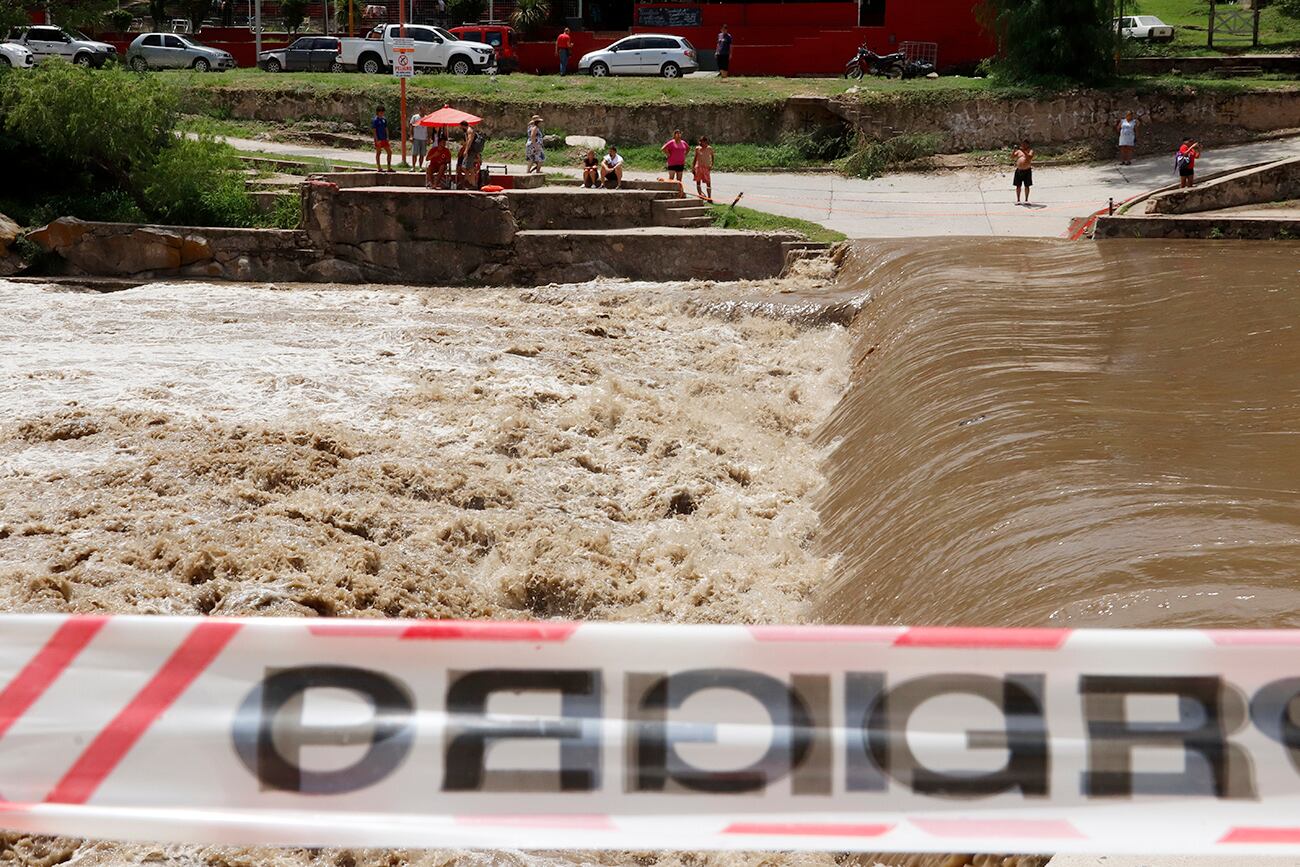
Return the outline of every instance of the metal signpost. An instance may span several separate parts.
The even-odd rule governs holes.
[[[403,166],[407,166],[407,126],[409,121],[407,117],[407,101],[406,97],[407,79],[415,75],[415,47],[414,40],[406,37],[404,4],[400,5],[402,12],[400,26],[401,37],[392,41],[393,59],[393,76],[399,79],[401,91],[400,105],[401,147],[401,161]]]

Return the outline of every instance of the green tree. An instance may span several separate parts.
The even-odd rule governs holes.
[[[993,68],[1009,80],[1030,82],[1047,79],[1063,79],[1085,82],[1096,81],[1111,76],[1114,65],[1115,35],[1110,23],[1113,16],[1112,0],[982,0],[981,15],[985,24],[996,37],[1000,51]]]
[[[1282,14],[1292,18],[1300,19],[1300,0],[1274,0],[1274,5],[1278,10]]]
[[[280,9],[286,29],[291,33],[296,33],[301,27],[305,18],[308,4],[306,0],[281,0]]]
[[[97,30],[106,24],[105,16],[118,7],[117,0],[48,0],[46,7],[55,23],[61,26],[72,29]]]
[[[153,163],[159,150],[170,143],[177,116],[178,95],[157,76],[139,76],[117,66],[95,71],[78,68],[59,61],[46,61],[40,68],[24,75],[9,75],[0,80],[0,111],[6,136],[57,161],[61,158],[71,161],[78,169],[89,168],[96,175],[120,183],[126,182],[133,171]]]
[[[161,30],[165,29],[168,17],[167,4],[167,0],[149,0],[149,15],[153,23],[155,30]]]
[[[182,0],[181,4],[184,15],[190,21],[192,32],[198,33],[203,21],[207,18],[212,6],[212,0]]]
[[[531,33],[537,30],[550,19],[551,7],[549,0],[516,0],[516,7],[512,15],[512,22],[516,28],[525,33]]]
[[[7,33],[10,28],[25,23],[28,19],[24,4],[21,0],[0,0],[0,37]]]

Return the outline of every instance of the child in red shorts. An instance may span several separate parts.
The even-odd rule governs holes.
[[[697,189],[697,195],[708,201],[712,202],[711,175],[714,159],[714,151],[707,136],[701,136],[698,144],[694,151],[692,170]]]

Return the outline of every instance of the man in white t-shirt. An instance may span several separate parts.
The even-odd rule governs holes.
[[[602,173],[605,185],[611,189],[616,189],[621,186],[624,159],[618,154],[615,145],[610,145],[607,154],[602,161]]]
[[[410,124],[412,132],[413,159],[412,163],[414,171],[421,171],[428,148],[428,127],[421,126],[419,122],[422,116],[418,111],[410,117]]]

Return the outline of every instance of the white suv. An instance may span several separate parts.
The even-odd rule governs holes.
[[[587,72],[596,77],[615,75],[661,75],[666,78],[675,78],[698,70],[697,54],[692,44],[684,37],[659,34],[636,34],[619,40],[606,48],[585,54],[579,61],[578,68],[580,72]]]
[[[10,32],[8,42],[27,47],[34,54],[34,62],[38,64],[51,57],[59,57],[80,66],[99,68],[109,61],[117,58],[116,48],[109,44],[88,39],[79,33],[70,34],[59,27],[39,26],[16,28]]]

